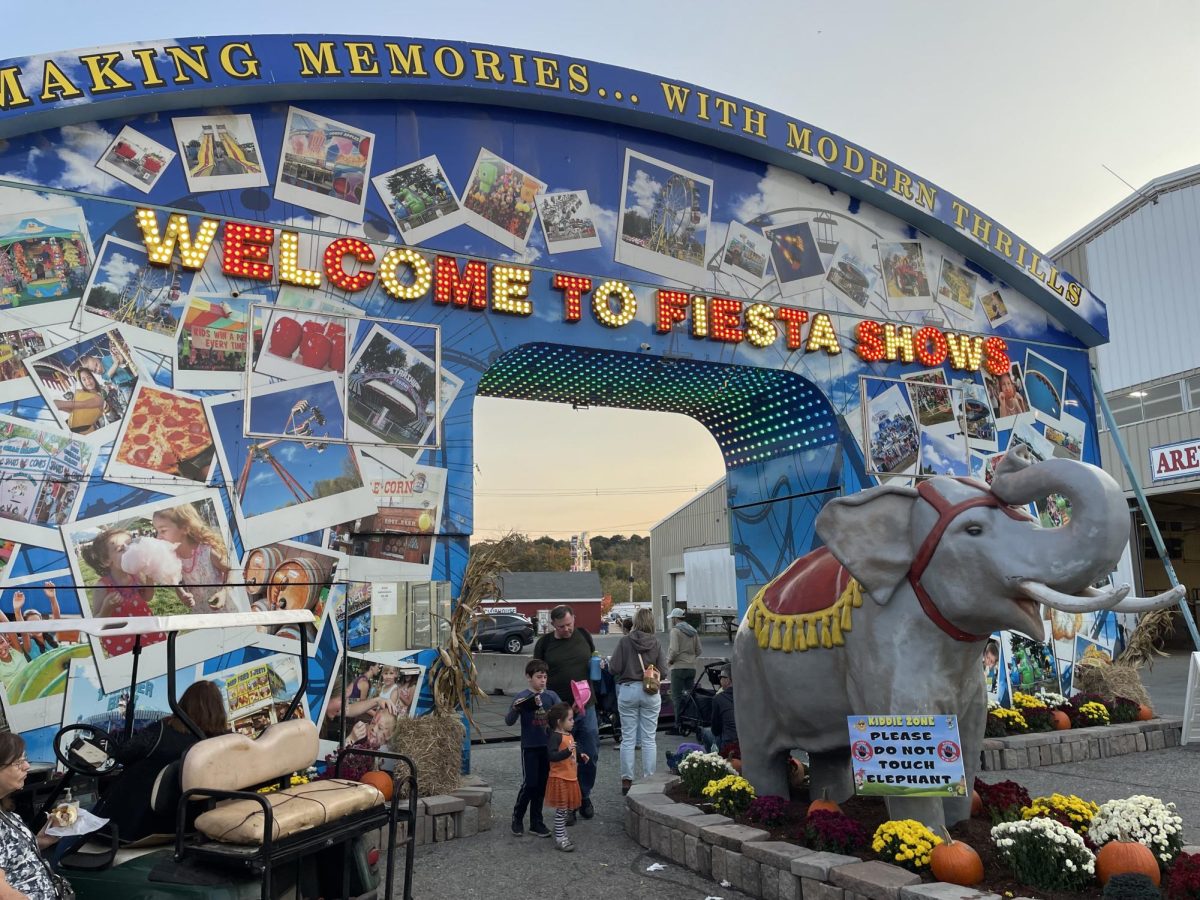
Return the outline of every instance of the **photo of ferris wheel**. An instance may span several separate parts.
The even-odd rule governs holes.
[[[711,214],[712,180],[627,149],[626,154],[616,256],[617,262],[692,284],[701,284],[706,275],[705,248]]]

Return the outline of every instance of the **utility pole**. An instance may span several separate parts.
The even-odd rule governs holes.
[[[633,572],[633,562],[631,559],[630,564],[628,581],[629,583],[629,589],[628,600],[629,604],[633,604],[634,575]]]

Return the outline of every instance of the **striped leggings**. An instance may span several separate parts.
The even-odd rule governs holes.
[[[568,811],[565,807],[560,809],[555,809],[554,818],[554,836],[556,841],[561,844],[567,842],[566,821]]]

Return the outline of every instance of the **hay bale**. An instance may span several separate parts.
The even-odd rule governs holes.
[[[422,797],[446,794],[461,787],[461,763],[465,729],[459,717],[434,713],[414,718],[398,718],[390,745],[391,749],[412,759],[417,771],[419,793]]]
[[[1132,666],[1115,663],[1099,658],[1088,658],[1076,662],[1074,666],[1072,684],[1075,689],[1085,693],[1094,693],[1109,701],[1122,697],[1147,706],[1152,706],[1149,696],[1142,683],[1138,669]]]

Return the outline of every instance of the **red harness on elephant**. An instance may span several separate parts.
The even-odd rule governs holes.
[[[852,628],[852,610],[862,604],[862,592],[857,582],[826,547],[821,547],[796,560],[759,592],[747,610],[746,619],[762,648],[803,651],[815,646],[830,647],[843,645],[843,634]],[[927,617],[944,632],[958,641],[975,642],[986,640],[990,635],[976,635],[958,628],[943,615],[921,583],[921,578],[929,564],[943,535],[956,517],[967,510],[978,507],[997,508],[1014,520],[1032,520],[1027,514],[1004,504],[989,491],[954,504],[936,491],[929,481],[922,481],[917,488],[918,496],[931,505],[938,514],[938,518],[918,549],[906,575],[907,580]],[[980,483],[966,479],[956,479],[979,489]]]
[[[953,504],[935,490],[930,481],[921,481],[917,487],[918,495],[932,506],[938,514],[938,518],[920,546],[907,574],[907,579],[926,615],[944,632],[958,641],[971,642],[986,640],[990,635],[975,635],[960,629],[944,617],[920,582],[921,577],[931,560],[943,535],[953,520],[964,511],[978,507],[997,508],[1012,519],[1032,521],[1030,516],[1001,502],[990,490],[983,492],[977,496]],[[958,479],[977,488],[978,483],[968,479]]]

